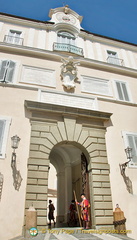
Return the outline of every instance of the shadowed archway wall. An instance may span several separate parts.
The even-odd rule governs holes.
[[[109,165],[107,159],[105,137],[106,130],[104,126],[104,121],[109,121],[111,114],[109,113],[101,112],[60,106],[49,104],[34,102],[30,101],[26,101],[25,104],[27,111],[30,111],[31,130],[30,151],[28,162],[28,170],[25,208],[28,209],[32,202],[37,211],[37,222],[38,228],[45,227],[47,224],[47,197],[48,183],[49,161],[50,163],[49,155],[54,146],[63,142],[70,142],[76,146],[78,146],[85,155],[88,161],[89,178],[90,198],[91,199],[92,223],[93,228],[100,226],[113,225],[113,216],[111,192],[109,174]]]

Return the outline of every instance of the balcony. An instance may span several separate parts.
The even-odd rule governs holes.
[[[4,42],[11,43],[12,44],[23,45],[23,38],[11,36],[9,35],[5,35],[4,38]]]
[[[75,46],[73,45],[62,43],[54,43],[53,46],[53,50],[58,51],[62,51],[76,54],[82,56],[83,56],[83,49]]]
[[[114,57],[110,56],[107,58],[107,62],[111,64],[122,66],[124,66],[124,61],[125,60]]]

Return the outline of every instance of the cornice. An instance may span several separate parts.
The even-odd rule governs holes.
[[[1,15],[0,13],[0,21],[5,22],[11,24],[19,25],[22,26],[37,28],[49,29],[54,23],[50,21],[42,21],[31,19],[24,18],[18,17],[7,15]]]
[[[10,54],[15,54],[27,56],[38,57],[36,58],[47,59],[53,61],[61,62],[61,58],[64,57],[68,57],[68,55],[67,53],[63,53],[46,50],[19,45],[9,44],[4,42],[0,42],[0,48],[1,52],[4,52]],[[84,58],[73,54],[74,59],[78,59],[76,60],[80,61],[80,66],[83,67],[92,68],[100,70],[114,73],[132,77],[137,78],[137,69],[134,69],[122,66],[116,65],[101,61],[99,61],[92,59]]]
[[[27,90],[32,91],[36,91],[36,92],[40,90],[40,89],[45,92],[53,94],[51,93],[53,93],[65,95],[67,95],[66,93],[54,90],[52,90],[39,87],[41,86],[36,86],[28,85],[30,86],[20,83],[16,84],[12,83],[4,83],[0,82],[0,87],[7,88],[14,88]],[[103,97],[97,96],[97,100],[99,101],[110,102],[115,104],[124,105],[132,107],[137,107],[137,103],[129,102],[122,101],[114,99],[107,97]],[[88,97],[90,99],[95,99],[95,96],[94,95],[90,96],[82,95],[78,94],[74,94],[75,97],[87,98]]]
[[[0,50],[7,53],[16,54],[21,55],[28,56],[32,57],[31,56],[39,58],[45,58],[51,60],[57,61],[61,60],[62,55],[63,56],[65,56],[60,54],[60,56],[54,52],[52,51],[47,50],[43,50],[38,48],[29,47],[20,45],[8,44],[9,43],[0,42]]]
[[[81,108],[71,107],[63,106],[54,104],[50,104],[39,102],[25,100],[25,107],[32,112],[36,111],[39,112],[45,112],[57,114],[63,114],[61,115],[66,116],[81,117],[92,118],[105,121],[105,120],[109,120],[112,114],[112,113],[98,111],[82,109]]]
[[[106,62],[94,60],[92,59],[83,58],[80,62],[80,66],[91,68],[92,66],[92,68],[100,70],[109,72],[123,75],[133,77],[135,77],[136,79],[137,75],[137,69],[134,69],[118,65],[111,64]]]
[[[108,37],[96,34],[85,30],[86,29],[81,29],[79,36],[80,36],[93,42],[99,42],[99,43],[111,45],[119,48],[126,49],[136,52],[137,52],[137,45],[132,43],[126,42]],[[32,19],[16,16],[8,14],[0,13],[0,21],[6,22],[12,24],[20,25],[28,27],[32,27],[42,29],[50,29],[52,30],[53,25],[54,27],[54,22],[48,21],[43,21]],[[72,10],[70,9],[71,13],[72,11],[74,16],[75,14],[77,18],[82,16],[80,16]],[[58,7],[57,9],[59,9]]]
[[[114,47],[130,50],[136,52],[137,52],[137,45],[135,44],[130,43],[118,40],[119,39],[115,39],[104,36],[98,35],[94,33],[89,32],[82,29],[81,30],[79,36],[83,37],[84,38],[86,39],[84,40],[90,40],[92,42],[96,42],[111,46],[116,46]]]
[[[128,106],[133,107],[137,107],[137,103],[129,102],[122,101],[108,98],[103,97],[105,98],[101,97],[97,97],[97,100],[106,102],[110,102],[115,104]]]
[[[104,37],[95,36],[93,33],[92,40],[94,42],[99,42],[103,44],[111,46],[115,46],[115,47],[124,49],[133,51],[137,52],[137,47],[135,44],[135,46],[129,43],[123,42],[121,42],[117,40],[112,39],[108,39]]]

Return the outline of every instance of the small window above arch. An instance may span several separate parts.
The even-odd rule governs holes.
[[[83,56],[83,49],[78,47],[77,47],[76,43],[76,39],[75,35],[67,31],[63,30],[57,33],[57,43],[56,41],[53,45],[53,50],[56,51],[68,52],[73,54],[77,54],[78,55]]]
[[[75,45],[75,36],[73,34],[66,31],[61,31],[57,33],[57,42],[60,43],[64,43],[72,45]]]

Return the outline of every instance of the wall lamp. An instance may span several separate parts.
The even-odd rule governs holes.
[[[127,159],[129,159],[128,163],[129,162],[130,162],[132,158],[132,148],[128,147],[125,149],[125,150],[127,157]]]
[[[128,176],[126,176],[125,171],[128,164],[132,159],[132,148],[128,147],[125,149],[125,150],[128,161],[122,164],[119,164],[121,173],[122,176],[126,185],[128,192],[133,194],[132,183]]]
[[[15,149],[17,149],[20,141],[21,139],[16,135],[12,137],[11,138],[11,146],[13,149],[11,162],[11,166],[15,165],[16,163],[16,156]]]

